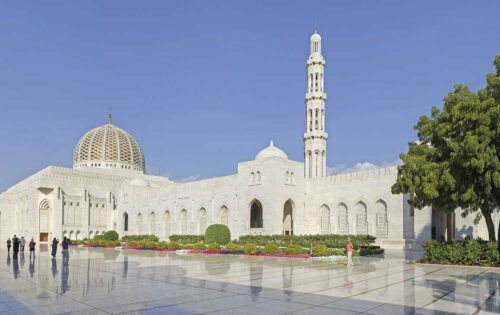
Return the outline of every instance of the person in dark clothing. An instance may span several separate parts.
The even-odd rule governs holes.
[[[30,257],[30,259],[33,253],[33,258],[35,258],[35,248],[36,242],[35,244],[34,240],[32,236],[30,243],[29,242]]]
[[[54,236],[52,243],[51,252],[51,256],[54,257],[56,256],[58,243],[59,243],[57,239]]]
[[[13,243],[13,258],[16,259],[17,259],[20,245],[20,240],[14,234]]]
[[[63,256],[63,265],[68,265],[69,263],[69,244],[70,244],[67,238],[65,236],[62,243],[63,252],[62,250]]]
[[[8,238],[7,243],[8,254],[10,255],[10,250],[12,242],[10,238]]]

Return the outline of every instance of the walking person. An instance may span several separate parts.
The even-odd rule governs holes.
[[[348,238],[347,241],[346,245],[347,263],[347,267],[353,266],[352,259],[353,246],[350,238]]]
[[[51,256],[55,258],[57,252],[58,240],[54,237],[52,242],[51,249]]]
[[[68,237],[64,237],[63,241],[62,242],[63,252],[62,250],[63,256],[63,265],[69,265],[69,242],[67,238]]]
[[[9,237],[6,243],[7,243],[8,254],[10,255],[10,250],[12,242],[10,238]]]
[[[35,246],[36,244],[33,238],[34,237],[32,237],[30,242],[29,243],[30,259],[33,253],[33,258],[35,258]]]
[[[16,237],[16,235],[14,235],[13,240],[13,258],[16,259],[17,259],[20,245],[20,241],[19,238]]]
[[[20,240],[20,246],[21,252],[24,256],[24,250],[26,242],[25,238],[24,237],[23,235]]]

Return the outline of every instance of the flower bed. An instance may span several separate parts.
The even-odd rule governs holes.
[[[85,244],[87,245],[83,245],[83,247],[92,248],[115,248],[118,246],[108,245],[95,245]]]
[[[272,257],[291,258],[307,258],[312,257],[308,254],[295,254],[277,253],[259,253],[255,254],[248,254],[254,256]]]

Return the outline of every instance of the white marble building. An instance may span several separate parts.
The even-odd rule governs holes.
[[[73,239],[90,238],[107,230],[116,230],[120,235],[133,234],[154,234],[165,240],[172,234],[203,234],[207,226],[214,223],[229,225],[233,238],[247,234],[372,234],[383,246],[402,248],[406,240],[420,240],[443,236],[449,238],[487,236],[485,226],[472,226],[472,218],[463,219],[459,216],[449,216],[427,209],[413,211],[406,203],[406,196],[391,194],[391,186],[395,181],[397,169],[392,167],[363,172],[326,176],[326,144],[325,107],[327,96],[324,90],[324,71],[325,61],[321,53],[321,37],[315,33],[311,38],[310,55],[307,62],[306,120],[304,138],[304,161],[290,161],[286,154],[272,143],[257,154],[255,159],[238,163],[237,173],[233,175],[178,184],[165,177],[145,175],[145,157],[137,141],[128,133],[109,122],[86,133],[77,144],[73,158],[73,169],[50,166],[11,187],[0,195],[0,240],[3,242],[14,234],[33,237],[42,243],[54,237],[68,236]]]

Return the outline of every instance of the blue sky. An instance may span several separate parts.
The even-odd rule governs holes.
[[[500,53],[500,34],[498,30],[499,1],[79,1],[2,1],[0,14],[0,191],[48,165],[71,166],[73,149],[81,136],[88,130],[106,122],[108,110],[112,106],[115,124],[133,134],[144,150],[149,171],[176,179],[217,176],[235,173],[238,161],[249,160],[272,140],[294,160],[302,160],[305,119],[306,62],[310,37],[316,24],[323,39],[323,54],[327,61],[325,88],[329,96],[326,113],[326,126],[329,133],[327,165],[339,170],[363,162],[383,165],[394,162],[415,136],[413,126],[420,115],[429,113],[431,106],[442,104],[442,98],[460,81],[475,90],[483,87],[485,74],[493,69],[492,62],[495,54]]]

